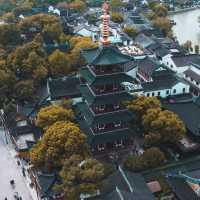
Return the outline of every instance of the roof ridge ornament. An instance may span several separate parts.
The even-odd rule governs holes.
[[[102,8],[104,12],[104,13],[101,17],[103,23],[102,24],[101,33],[101,37],[100,41],[103,45],[107,45],[110,44],[109,37],[109,22],[110,18],[109,11],[110,6],[108,2],[104,2],[102,6]]]

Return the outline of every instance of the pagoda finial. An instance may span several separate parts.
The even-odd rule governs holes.
[[[109,2],[104,2],[102,6],[102,8],[104,12],[104,13],[101,17],[103,24],[102,24],[103,26],[101,32],[102,36],[101,37],[101,43],[104,45],[106,45],[110,43],[109,40],[109,21],[110,17],[109,12],[109,7],[110,7],[108,3]]]

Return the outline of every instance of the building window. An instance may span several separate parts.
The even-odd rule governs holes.
[[[167,96],[169,94],[169,90],[167,90],[166,92]]]
[[[173,68],[173,65],[171,65],[171,68]]]
[[[114,122],[114,127],[120,127],[121,125],[121,121],[116,121],[118,122]]]
[[[118,85],[117,84],[113,84],[113,90],[118,90]]]
[[[167,61],[167,66],[169,64]]]
[[[120,108],[120,104],[118,103],[119,104],[114,104],[114,109],[116,110]]]
[[[104,111],[105,109],[105,105],[100,105],[99,107],[99,111]]]
[[[194,81],[192,80],[194,79],[190,78],[192,82]]]
[[[105,144],[98,144],[97,148],[99,152],[100,151],[103,151],[105,148]]]
[[[153,91],[152,94],[153,97],[155,95]]]
[[[160,92],[158,92],[158,96],[160,96]]]
[[[174,95],[176,93],[176,89],[174,89],[173,91]]]
[[[196,85],[199,85],[199,82],[196,82]]]
[[[116,140],[115,143],[115,147],[119,147],[123,145],[123,144],[122,140]]]
[[[98,124],[98,129],[100,130],[104,130],[105,128],[105,124]]]
[[[147,97],[151,96],[149,95],[151,94],[147,93]]]
[[[185,93],[186,89],[184,87],[182,91],[184,92],[182,93]]]

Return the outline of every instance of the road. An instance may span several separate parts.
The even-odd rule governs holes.
[[[13,198],[15,192],[17,192],[20,194],[18,195],[22,197],[22,200],[32,200],[31,194],[30,193],[28,189],[27,183],[22,175],[22,171],[21,167],[17,165],[16,159],[14,156],[14,150],[13,150],[11,145],[5,143],[5,136],[4,132],[2,128],[0,128],[0,200],[4,200],[6,196],[8,200],[14,200],[14,196]],[[14,189],[12,189],[9,181],[12,179],[16,180],[15,181],[16,185]]]

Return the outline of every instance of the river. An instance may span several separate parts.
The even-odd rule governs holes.
[[[200,15],[200,9],[195,9],[197,10],[193,10],[175,14],[170,16],[170,18],[174,20],[176,23],[176,24],[173,28],[174,35],[176,36],[180,44],[182,44],[188,40],[192,41],[192,46],[199,45],[200,45],[200,23],[198,23],[198,18]]]

